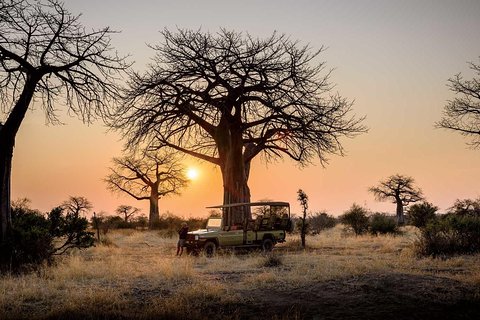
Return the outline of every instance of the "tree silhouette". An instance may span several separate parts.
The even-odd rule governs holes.
[[[329,81],[330,71],[325,71],[325,63],[316,61],[323,49],[312,52],[311,48],[276,33],[264,40],[247,35],[223,29],[215,34],[189,30],[163,31],[164,42],[152,47],[156,53],[152,63],[144,74],[135,73],[130,77],[129,89],[123,104],[112,121],[112,126],[122,131],[131,147],[143,142],[155,147],[166,145],[179,151],[219,166],[222,174],[224,193],[223,204],[251,201],[248,183],[251,159],[262,153],[266,161],[286,156],[306,166],[317,155],[323,165],[327,160],[327,154],[343,154],[340,137],[352,137],[366,130],[361,124],[362,120],[350,115],[352,103],[333,92],[333,86]],[[229,213],[231,224],[244,222],[244,213],[238,212],[233,214]]]
[[[0,5],[0,107],[3,112],[0,128],[0,214],[1,218],[0,241],[6,243],[11,227],[10,181],[13,152],[16,134],[33,100],[42,107],[48,122],[59,123],[56,106],[65,105],[69,112],[78,116],[84,121],[90,121],[96,116],[106,114],[110,103],[119,97],[119,89],[115,82],[117,75],[128,67],[123,58],[117,56],[110,46],[110,36],[113,32],[109,28],[87,31],[79,20],[79,16],[74,16],[65,9],[62,3],[55,0],[40,1],[19,0],[7,2],[3,0]]]
[[[395,174],[380,182],[378,186],[369,188],[369,191],[373,193],[376,199],[380,201],[392,200],[396,205],[397,224],[404,224],[405,220],[404,215],[404,207],[411,203],[413,203],[424,199],[421,189],[415,187],[413,178],[407,176]]]
[[[127,205],[121,205],[117,207],[116,212],[119,215],[123,216],[125,224],[126,224],[131,217],[141,211],[139,210],[141,209]]]
[[[301,244],[304,249],[306,246],[307,220],[306,222],[307,217],[308,203],[308,197],[306,193],[301,189],[300,188],[297,192],[297,199],[299,202],[301,206],[302,210],[302,216],[300,219],[302,224],[301,225],[301,231],[300,229],[301,235]]]
[[[177,158],[171,153],[145,153],[140,159],[133,156],[128,156],[121,158],[113,158],[114,167],[110,168],[111,173],[105,180],[109,189],[115,192],[123,192],[138,200],[149,200],[150,204],[149,217],[149,228],[155,227],[159,220],[159,206],[158,202],[160,198],[168,195],[179,194],[179,191],[187,185],[188,181],[184,173],[184,169]]]
[[[471,71],[472,69],[477,77],[470,80],[464,80],[463,76],[459,73],[449,80],[449,87],[457,96],[452,100],[448,102],[444,109],[444,115],[440,122],[437,123],[437,127],[444,128],[456,131],[463,135],[471,138],[470,145],[474,148],[480,148],[480,64],[469,63]]]

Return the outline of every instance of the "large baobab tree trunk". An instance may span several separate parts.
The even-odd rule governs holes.
[[[397,223],[398,225],[402,225],[405,223],[404,210],[403,203],[401,199],[397,199],[396,202],[396,209]]]
[[[220,165],[222,174],[224,191],[223,204],[250,202],[250,190],[248,186],[248,181],[247,172],[243,158],[243,143],[241,133],[234,130],[229,130],[228,133],[222,134],[220,139],[217,140],[220,159]],[[237,208],[229,208],[223,212],[224,226],[230,226],[236,224],[242,224],[251,217],[250,210],[245,212],[243,207]]]
[[[160,219],[159,212],[159,195],[157,189],[158,191],[158,185],[157,188],[152,188],[150,195],[149,202],[150,203],[149,210],[149,228],[152,229],[156,227],[158,227],[158,223]]]

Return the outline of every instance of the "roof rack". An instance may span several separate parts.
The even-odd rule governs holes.
[[[251,202],[239,203],[235,203],[224,205],[220,205],[205,207],[210,209],[213,208],[228,208],[242,206],[251,206],[249,207],[256,206],[289,206],[289,202],[271,201],[266,201],[262,202]]]

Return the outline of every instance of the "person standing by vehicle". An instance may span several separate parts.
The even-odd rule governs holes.
[[[177,245],[177,251],[176,256],[181,256],[183,252],[183,248],[184,248],[187,235],[188,231],[188,226],[186,222],[183,222],[182,225],[181,229],[178,232],[179,235],[179,239]]]

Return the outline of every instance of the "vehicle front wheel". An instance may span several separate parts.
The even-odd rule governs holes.
[[[213,257],[216,253],[216,244],[213,242],[210,241],[205,244],[203,249],[206,256],[209,257]]]
[[[267,238],[263,240],[262,245],[262,250],[265,252],[271,252],[273,250],[274,244],[273,240],[269,238]]]

